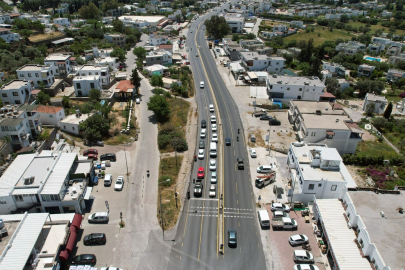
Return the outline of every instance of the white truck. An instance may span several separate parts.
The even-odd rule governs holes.
[[[273,217],[272,220],[272,224],[273,230],[278,229],[289,229],[294,230],[298,228],[298,224],[297,223],[294,219],[285,217]]]
[[[217,143],[213,142],[211,142],[210,145],[210,157],[216,157],[217,155]]]
[[[270,227],[270,220],[267,210],[259,210],[258,212],[258,216],[260,224],[262,228],[265,227]]]

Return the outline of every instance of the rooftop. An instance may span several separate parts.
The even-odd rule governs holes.
[[[324,129],[339,130],[337,129],[344,130],[349,130],[349,129],[344,121],[350,121],[349,117],[345,115],[323,115],[307,114],[303,114],[302,117],[304,121],[304,124],[307,129]]]
[[[317,77],[313,77],[293,76],[272,75],[268,74],[268,80],[270,84],[275,84],[296,85],[303,85],[314,86],[325,87],[324,83]]]
[[[266,55],[261,55],[256,52],[250,52],[252,51],[245,52],[247,51],[244,51],[240,52],[240,54],[242,57],[248,61],[251,60],[286,60],[282,57],[270,57]]]
[[[49,55],[43,60],[46,61],[64,61],[68,60],[71,56],[72,55],[66,54],[54,53]]]
[[[304,180],[319,181],[323,179],[325,180],[337,182],[345,182],[345,180],[340,171],[328,170],[323,170],[318,167],[313,167],[309,164],[300,164],[300,166]]]
[[[399,213],[396,209],[398,206],[405,207],[405,193],[401,191],[400,195],[388,194],[377,194],[373,192],[363,191],[348,191],[356,210],[356,213],[361,217],[367,229],[370,238],[370,242],[375,244],[385,263],[391,267],[391,269],[402,269],[405,264],[405,258],[401,252],[397,252],[405,249],[405,242],[402,237],[405,226],[405,222],[404,215]],[[386,218],[382,218],[380,211],[383,211]]]
[[[368,101],[383,101],[387,102],[387,98],[386,100],[385,96],[381,96],[370,93],[367,93],[366,97]]]
[[[156,23],[165,18],[164,16],[130,16],[124,15],[126,16],[121,16],[117,19],[122,20],[127,20],[138,21],[136,20],[146,21],[150,23]]]
[[[119,82],[114,91],[115,92],[133,92],[134,86],[135,85],[132,85],[130,80],[123,80]]]
[[[42,65],[25,65],[16,70],[19,71],[37,71],[46,70],[52,67],[48,66]]]
[[[48,106],[40,105],[34,110],[41,113],[49,113],[51,114],[56,113],[62,110],[64,108],[62,107],[52,106]]]
[[[75,81],[85,81],[90,80],[88,81],[94,80],[98,80],[100,79],[100,75],[89,75],[87,76],[77,76],[72,80]]]
[[[312,101],[292,100],[291,103],[292,104],[298,109],[301,114],[316,114],[318,110],[319,111],[320,111],[322,115],[345,115],[345,112],[341,109],[336,110],[332,105],[332,104],[328,102]]]
[[[30,83],[28,81],[18,80],[14,80],[4,85],[1,89],[2,90],[11,90],[20,89],[21,87],[30,86]]]
[[[61,119],[61,123],[79,124],[80,123],[83,121],[88,120],[86,119],[93,115],[94,114],[90,113],[88,114],[82,114],[78,117],[74,114],[66,116],[62,121]]]
[[[105,70],[109,69],[108,68],[107,66],[98,66],[88,65],[84,65],[77,71],[100,71],[104,69]]]

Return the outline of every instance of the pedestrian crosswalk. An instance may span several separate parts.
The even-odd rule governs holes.
[[[193,209],[190,211],[189,216],[202,217],[213,217],[217,218],[218,216],[218,207],[206,207],[196,206],[194,207],[189,207]],[[254,216],[252,209],[232,208],[224,208],[224,217],[227,218],[253,218]]]
[[[237,219],[246,218],[253,218],[253,215],[224,215],[225,218],[239,218]],[[196,217],[213,217],[217,218],[218,216],[219,215],[204,214],[200,213],[198,214],[192,213],[190,214],[189,215],[189,216]]]

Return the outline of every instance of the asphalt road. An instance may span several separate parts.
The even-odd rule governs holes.
[[[193,174],[196,178],[198,167],[205,167],[205,173],[203,193],[200,198],[194,198],[193,189],[194,184],[190,183],[191,198],[184,207],[178,226],[177,232],[170,256],[168,269],[266,269],[265,258],[260,237],[255,204],[250,178],[247,152],[242,132],[238,135],[238,128],[242,128],[239,112],[219,73],[211,51],[208,47],[205,37],[204,26],[201,22],[216,12],[212,12],[193,22],[187,37],[187,43],[189,50],[189,57],[194,76],[199,114],[199,120],[207,119],[207,136],[205,140],[205,158],[194,163]],[[212,134],[211,130],[209,104],[216,104],[215,115],[222,120],[218,136],[223,138],[218,144],[218,149],[220,153],[217,158],[217,166],[222,163],[224,168],[216,168],[219,180],[217,184],[217,196],[214,200],[208,197],[208,190],[210,183],[209,159],[208,152]],[[223,189],[224,223],[222,238],[218,239],[220,229],[218,215],[223,213],[218,209],[221,203],[218,192],[218,185],[222,185]],[[227,244],[227,229],[236,229],[238,234],[238,244],[236,248],[230,248]],[[237,170],[236,163],[237,156],[244,158],[246,170]],[[221,243],[225,244],[224,255],[218,254],[218,248]],[[226,138],[231,138],[232,146],[225,146],[222,141]],[[199,85],[201,80],[205,82],[205,86],[202,90]],[[198,122],[198,135],[202,128]],[[239,135],[239,141],[235,140]]]

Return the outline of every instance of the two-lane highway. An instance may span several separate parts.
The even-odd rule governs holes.
[[[168,269],[266,269],[265,259],[260,237],[255,204],[249,171],[249,164],[239,112],[217,69],[216,63],[206,41],[203,21],[217,12],[212,12],[200,18],[191,25],[187,40],[189,51],[189,56],[194,76],[199,114],[198,131],[198,137],[201,129],[201,120],[207,120],[207,137],[205,141],[205,159],[195,163],[192,174],[196,179],[197,169],[201,166],[205,168],[204,186],[201,198],[194,198],[193,190],[194,184],[190,184],[191,200],[187,201],[180,218],[176,238],[172,249]],[[218,136],[222,138],[218,142],[217,171],[218,179],[217,188],[217,196],[215,200],[209,198],[208,189],[210,185],[209,156],[209,145],[212,136],[210,119],[209,104],[215,104],[215,114],[218,119]],[[227,231],[234,228],[237,232],[237,248],[230,248],[227,244]],[[245,170],[239,170],[236,165],[236,157],[243,157],[245,165]],[[221,243],[225,244],[224,255],[218,254],[218,248]],[[219,200],[220,195],[218,191],[219,184],[223,187],[223,201]],[[224,146],[225,138],[231,138],[231,146]],[[223,215],[223,226],[219,226],[219,215]],[[206,87],[200,88],[200,81],[204,81]],[[220,210],[220,204],[223,204],[224,210]],[[218,238],[222,229],[222,238]],[[239,135],[237,129],[242,129]]]

